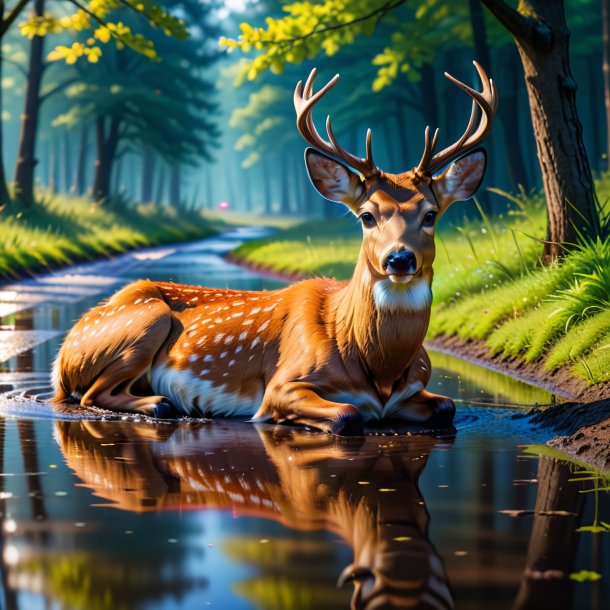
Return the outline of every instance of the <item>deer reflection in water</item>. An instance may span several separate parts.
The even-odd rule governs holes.
[[[289,428],[279,429],[272,426],[143,424],[88,421],[57,422],[58,439],[68,465],[97,496],[111,501],[116,508],[137,512],[191,508],[231,509],[234,513],[276,520],[295,530],[328,530],[340,536],[353,550],[353,560],[338,577],[338,584],[353,583],[352,609],[419,608],[454,608],[442,561],[427,536],[429,517],[417,483],[436,439],[424,436],[371,436],[349,441]]]

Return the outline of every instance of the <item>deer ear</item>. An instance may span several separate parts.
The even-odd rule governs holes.
[[[331,201],[342,203],[355,212],[359,205],[365,197],[367,189],[360,176],[341,163],[323,154],[312,148],[307,148],[305,152],[305,162],[309,175],[314,187],[321,196]]]
[[[442,174],[433,178],[434,189],[440,208],[444,210],[455,201],[469,200],[476,192],[480,186],[486,169],[487,157],[484,149],[478,149],[452,163]]]

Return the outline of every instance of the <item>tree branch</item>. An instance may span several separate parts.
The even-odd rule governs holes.
[[[8,63],[14,66],[26,79],[28,78],[28,74],[26,68],[16,61],[3,55],[0,55],[0,58],[3,63]]]
[[[79,81],[79,77],[73,77],[57,85],[39,97],[39,103],[41,104],[45,101],[50,97],[72,84]]]
[[[13,8],[6,18],[2,22],[0,25],[0,38],[2,38],[7,31],[25,7],[29,2],[31,0],[20,0]]]
[[[287,39],[278,40],[260,41],[263,45],[277,45],[281,46],[290,45],[296,42],[302,41],[314,36],[328,32],[345,28],[372,18],[377,16],[377,23],[390,11],[395,9],[407,2],[407,0],[391,0],[378,8],[366,14],[348,21],[332,25],[328,25],[324,27],[319,27],[320,23],[308,32],[302,35]]]
[[[552,44],[553,34],[549,27],[539,19],[525,15],[510,6],[503,0],[479,0],[494,16],[513,36],[517,41],[528,45],[537,44],[544,46]]]

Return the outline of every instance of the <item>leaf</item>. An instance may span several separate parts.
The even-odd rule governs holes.
[[[597,572],[585,570],[581,570],[578,572],[570,573],[569,578],[581,583],[586,582],[592,582],[600,580],[603,576]]]

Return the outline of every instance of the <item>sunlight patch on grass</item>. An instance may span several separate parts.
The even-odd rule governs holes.
[[[131,249],[198,238],[212,234],[209,224],[197,213],[175,210],[149,204],[145,206],[129,206],[124,202],[111,202],[103,206],[92,204],[84,198],[48,197],[24,210],[9,206],[0,211],[0,233],[3,237],[0,247],[0,279],[7,279],[35,273],[82,260],[86,260],[123,252]]]

